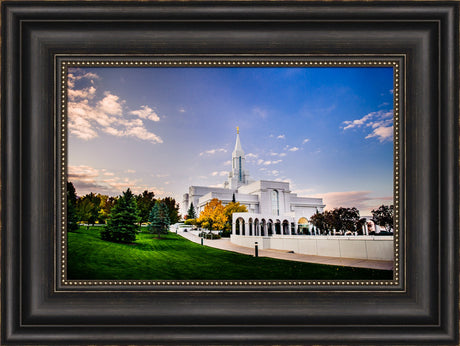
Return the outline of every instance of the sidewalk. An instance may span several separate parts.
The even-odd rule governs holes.
[[[268,249],[263,250],[259,249],[258,253],[259,257],[267,257],[285,260],[323,264],[365,268],[385,270],[393,270],[393,261],[366,260],[362,259],[343,258],[320,256],[292,253],[291,253],[280,250]],[[249,255],[254,255],[254,248],[250,248],[237,245],[230,242],[230,239],[226,238],[214,240],[203,239],[203,244],[210,247],[239,253]],[[199,244],[201,243],[201,238],[189,232],[184,232],[179,229],[178,234],[189,240]]]

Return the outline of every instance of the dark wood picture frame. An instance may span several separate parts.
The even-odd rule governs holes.
[[[3,344],[187,344],[268,344],[458,344],[459,156],[459,33],[459,3],[455,1],[419,2],[308,2],[193,2],[25,2],[3,1],[2,6],[2,113],[1,124],[2,248],[2,312],[1,331]],[[191,287],[182,284],[147,286],[125,285],[65,288],[57,284],[56,259],[57,248],[56,235],[63,221],[61,184],[66,170],[60,163],[60,133],[65,124],[58,119],[56,60],[65,56],[142,57],[205,59],[255,57],[283,60],[311,56],[322,58],[340,56],[351,60],[357,56],[399,56],[404,66],[404,108],[401,112],[400,150],[400,170],[395,180],[395,192],[402,206],[396,220],[400,223],[402,264],[399,283],[390,287],[346,283],[338,287],[320,283],[313,285],[215,286],[211,283]]]

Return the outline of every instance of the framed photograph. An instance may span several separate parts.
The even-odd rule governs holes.
[[[2,2],[2,343],[8,344],[251,344],[458,344],[458,229],[459,3],[455,1],[423,2],[252,2]]]
[[[394,156],[393,132],[400,133],[399,116],[402,96],[399,78],[403,73],[400,61],[394,57],[350,59],[339,57],[282,60],[252,59],[170,60],[144,59],[126,60],[58,57],[62,118],[67,118],[67,131],[62,133],[62,161],[67,157],[67,181],[63,185],[68,195],[64,208],[67,222],[57,240],[62,244],[61,282],[66,286],[81,284],[81,280],[100,286],[100,280],[142,280],[142,285],[151,285],[150,280],[248,280],[245,284],[264,285],[264,280],[307,280],[318,280],[353,281],[354,285],[366,284],[361,280],[372,280],[379,285],[396,285],[399,279],[399,230],[393,223],[393,213],[399,213],[399,203],[393,206],[394,172],[399,172],[399,155]],[[379,165],[366,164],[378,157]],[[363,113],[351,119],[352,114]]]

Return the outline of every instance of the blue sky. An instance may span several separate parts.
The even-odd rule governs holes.
[[[221,186],[230,169],[230,160],[235,141],[236,126],[240,126],[240,139],[246,155],[247,167],[252,179],[290,181],[292,191],[302,196],[323,197],[327,208],[356,206],[363,215],[369,215],[372,208],[392,203],[393,187],[393,69],[388,67],[246,68],[70,68],[68,81],[69,177],[76,187],[78,196],[92,191],[117,196],[128,187],[139,193],[146,189],[154,192],[158,197],[173,196],[179,203],[190,185]]]

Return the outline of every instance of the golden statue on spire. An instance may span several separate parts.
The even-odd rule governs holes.
[[[239,126],[236,127],[237,131],[237,134],[239,134]]]

